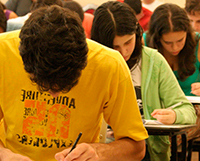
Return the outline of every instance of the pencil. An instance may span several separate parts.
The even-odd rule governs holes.
[[[82,135],[82,132],[80,132],[78,136],[71,149],[69,153],[75,148],[79,140]]]
[[[184,103],[182,102],[178,102],[180,103],[177,103],[167,108],[168,109],[172,109]]]

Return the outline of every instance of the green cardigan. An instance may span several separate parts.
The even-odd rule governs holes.
[[[163,56],[156,50],[143,46],[142,55],[142,84],[141,84],[143,108],[145,119],[149,119],[153,120],[154,118],[150,114],[156,109],[161,109],[169,107],[177,103],[182,101],[183,104],[173,109],[176,113],[176,119],[175,124],[192,124],[196,123],[196,116],[194,108],[186,98],[183,92],[180,87],[176,78],[170,67]],[[171,153],[170,150],[170,144],[168,136],[160,136],[152,135],[147,139],[148,149],[152,161],[169,161]]]

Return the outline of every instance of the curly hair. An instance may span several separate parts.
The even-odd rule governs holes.
[[[86,67],[87,61],[87,55],[88,49],[84,32],[81,21],[77,13],[73,12],[68,9],[65,9],[56,5],[51,5],[53,6],[41,8],[33,12],[30,17],[25,23],[21,30],[20,35],[21,40],[19,49],[24,65],[25,70],[31,75],[31,80],[36,83],[41,91],[47,91],[51,90],[53,92],[67,92],[78,83],[78,80],[81,74],[81,71]]]
[[[143,31],[136,18],[135,14],[133,10],[128,4],[119,2],[120,1],[108,1],[99,6],[95,11],[91,33],[91,39],[92,39],[102,44],[111,48],[113,48],[113,42],[116,35],[120,36],[136,34],[136,41],[135,48],[130,58],[127,62],[128,65],[130,69],[137,63],[138,63],[141,57],[142,49],[142,42],[141,44],[142,35]]]
[[[163,48],[160,41],[163,34],[168,34],[166,33],[172,32],[185,31],[187,34],[185,45],[178,55],[179,62],[178,65],[178,75],[179,75],[178,79],[183,80],[184,80],[195,72],[195,66],[196,58],[194,52],[195,54],[195,49],[196,43],[193,30],[190,24],[190,21],[187,15],[186,11],[177,5],[176,4],[166,3],[156,8],[151,17],[149,25],[149,31],[148,29],[146,40],[147,46],[157,49],[161,53],[163,52]]]
[[[63,7],[63,3],[62,0],[37,0],[33,2],[30,8],[31,13],[32,12],[37,9],[43,7],[47,6],[56,5]]]

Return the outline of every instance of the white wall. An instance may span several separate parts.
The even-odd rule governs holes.
[[[76,1],[82,5],[83,6],[84,6],[89,3],[93,3],[94,4],[99,5],[109,0],[100,0],[96,1],[92,0],[74,0]],[[159,0],[159,1],[167,3],[174,3],[180,6],[180,7],[184,7],[185,3],[185,0]]]
[[[1,0],[2,3],[4,3],[8,0]]]
[[[96,1],[92,0],[74,0],[76,1],[82,5],[83,6],[87,5],[88,3],[92,3],[96,5],[99,5],[109,0],[94,0]],[[161,0],[159,1],[173,3],[177,4],[182,7],[184,7],[185,3],[185,0]],[[5,3],[7,0],[1,0],[1,2]]]
[[[184,8],[185,4],[185,0],[159,0],[161,1],[170,3],[174,3],[178,5],[179,5],[179,6]]]

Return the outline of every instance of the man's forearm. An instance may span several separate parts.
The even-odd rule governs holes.
[[[91,146],[96,149],[96,151],[100,159],[99,161],[114,161],[112,160],[119,161],[126,161],[141,160],[144,158],[146,149],[145,143],[144,139],[143,141],[138,141],[138,142],[128,138],[124,138],[110,143],[109,144],[97,143],[91,144]]]

